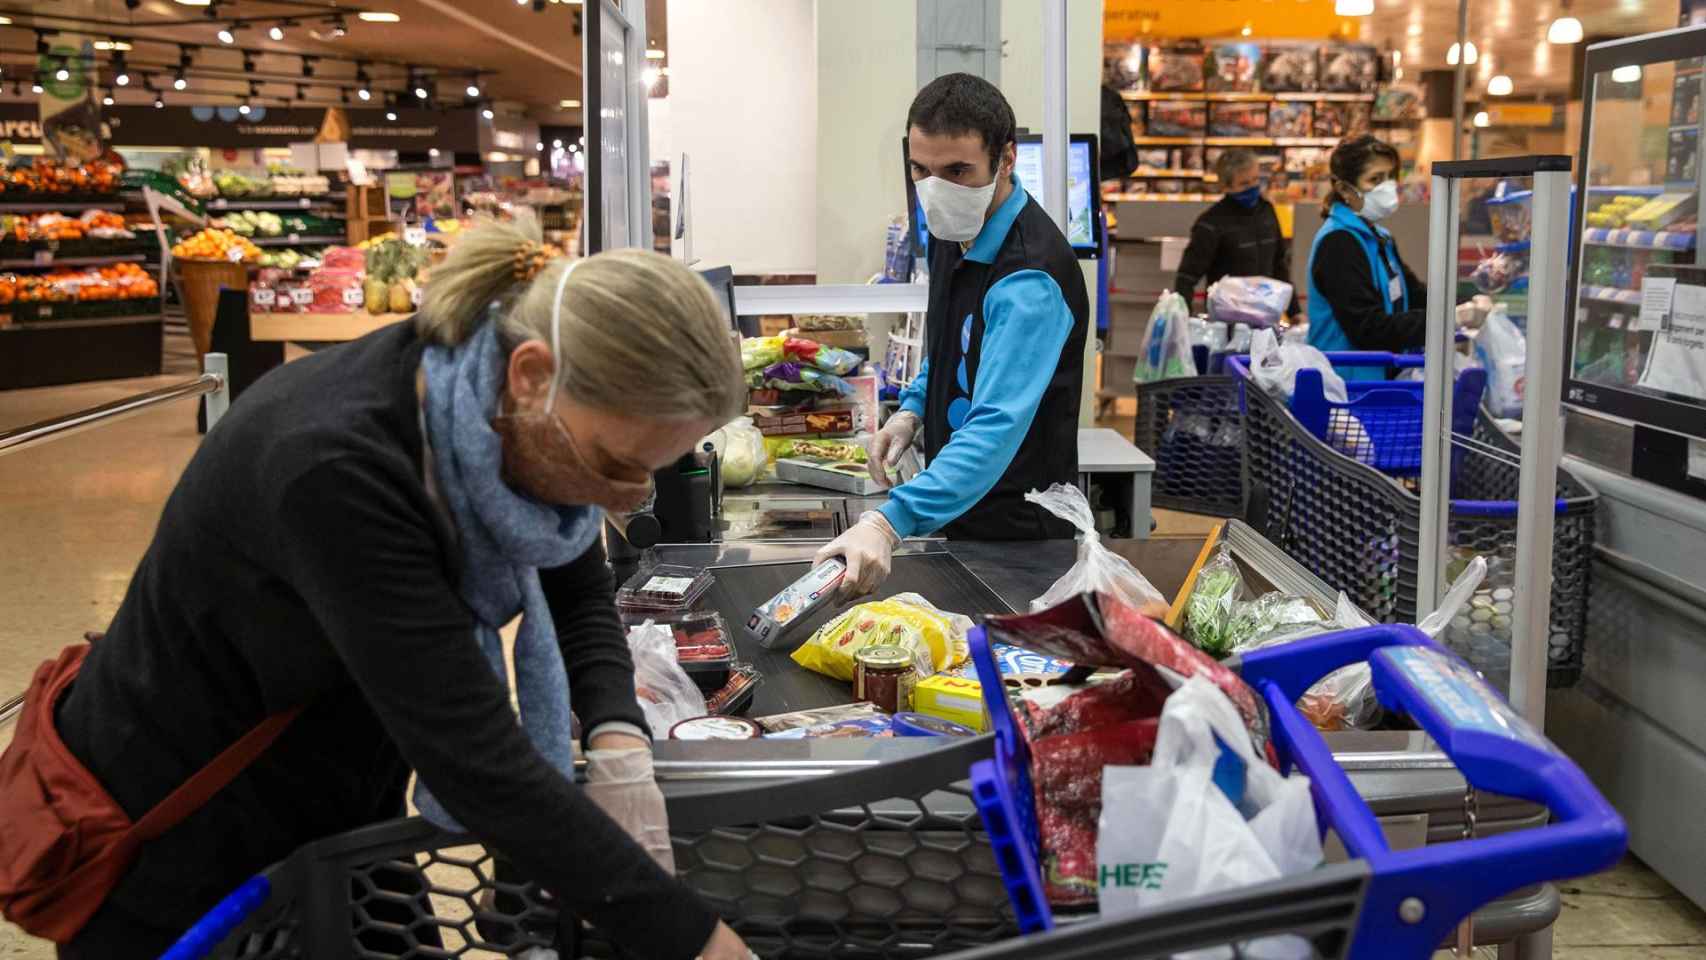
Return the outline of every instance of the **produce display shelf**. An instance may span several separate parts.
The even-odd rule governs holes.
[[[160,312],[155,313],[112,317],[96,317],[0,324],[0,334],[26,330],[82,328],[119,326],[161,322],[163,316]]]
[[[1280,92],[1274,93],[1252,92],[1193,92],[1121,91],[1121,97],[1128,101],[1154,101],[1177,100],[1226,102],[1315,101],[1348,102],[1374,102],[1375,94],[1327,92]]]
[[[344,243],[346,238],[340,235],[307,236],[296,234],[287,234],[273,237],[253,237],[247,238],[257,247],[277,246],[308,245],[328,245]]]
[[[251,339],[255,341],[338,342],[357,339],[374,331],[409,318],[412,314],[397,313],[371,314],[363,310],[349,313],[329,314],[301,313],[251,313]]]
[[[125,206],[123,199],[102,199],[98,200],[80,199],[68,196],[61,199],[45,199],[21,201],[0,200],[0,213],[19,212],[59,212],[74,208],[81,210],[94,209],[112,211],[124,210]]]
[[[1584,299],[1618,303],[1631,306],[1640,304],[1641,295],[1639,290],[1604,286],[1582,285],[1581,294]]]
[[[331,195],[257,198],[251,199],[218,197],[207,200],[204,205],[208,211],[239,210],[277,210],[304,209],[319,205],[342,204],[345,200],[344,194]]]
[[[1150,136],[1146,135],[1132,138],[1136,146],[1188,145],[1263,147],[1330,147],[1339,143],[1339,138],[1325,137],[1212,136],[1204,135],[1176,136]]]
[[[55,257],[50,251],[43,251],[34,258],[26,258],[0,259],[0,268],[9,270],[66,266],[106,265],[126,262],[136,263],[145,262],[147,255],[141,252],[95,256]]]
[[[1611,246],[1640,249],[1682,251],[1693,249],[1696,244],[1696,236],[1692,233],[1646,231],[1628,228],[1589,228],[1583,231],[1583,242],[1590,245]]]

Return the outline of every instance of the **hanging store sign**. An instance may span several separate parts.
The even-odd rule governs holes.
[[[325,108],[256,107],[245,117],[234,107],[199,107],[121,105],[105,108],[103,120],[113,146],[172,146],[229,149],[276,147],[312,140],[320,133],[328,112]],[[474,109],[446,110],[397,109],[397,121],[386,120],[386,111],[342,108],[349,122],[350,149],[464,152],[472,153],[480,150],[479,113]],[[6,138],[22,140],[54,136],[55,120],[42,121],[33,102],[0,104],[0,133]]]
[[[1552,104],[1527,104],[1505,103],[1488,105],[1487,110],[1490,126],[1508,126],[1549,127],[1555,123],[1556,110]]]
[[[1128,42],[1145,38],[1203,38],[1248,36],[1254,38],[1323,38],[1358,39],[1361,30],[1359,18],[1339,17],[1334,12],[1334,0],[1270,0],[1258,4],[1245,0],[1104,0],[1104,43]]]
[[[44,145],[53,156],[65,163],[82,164],[97,159],[102,153],[102,120],[99,107],[94,98],[89,67],[92,61],[91,40],[76,34],[65,33],[59,35],[54,45],[38,58],[37,72],[43,91],[39,97],[39,130]]]

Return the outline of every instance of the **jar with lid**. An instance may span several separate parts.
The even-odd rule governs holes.
[[[891,714],[908,709],[917,680],[917,673],[912,650],[901,646],[880,644],[868,646],[858,651],[855,658],[854,693],[856,699],[871,703],[879,709]]]

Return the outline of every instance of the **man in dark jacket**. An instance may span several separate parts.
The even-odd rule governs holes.
[[[1199,281],[1212,285],[1223,276],[1265,276],[1291,284],[1290,241],[1282,235],[1274,206],[1261,196],[1262,187],[1256,156],[1249,150],[1235,147],[1224,152],[1215,163],[1216,173],[1225,195],[1198,218],[1178,268],[1174,290],[1190,300]],[[1296,317],[1297,303],[1295,295],[1287,308],[1288,316]]]

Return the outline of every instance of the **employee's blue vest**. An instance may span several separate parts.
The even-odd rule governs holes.
[[[1379,251],[1376,233],[1390,245],[1393,241],[1388,230],[1372,225],[1342,203],[1334,203],[1327,219],[1314,238],[1309,259],[1308,310],[1310,323],[1308,343],[1324,352],[1356,350],[1333,314],[1332,306],[1317,288],[1314,280],[1316,257],[1323,238],[1336,231],[1349,231],[1357,238],[1369,262],[1374,283],[1380,299],[1389,315],[1393,312],[1393,301],[1387,296],[1393,273]],[[1398,310],[1409,310],[1409,291],[1399,268],[1398,273],[1402,293]]]

